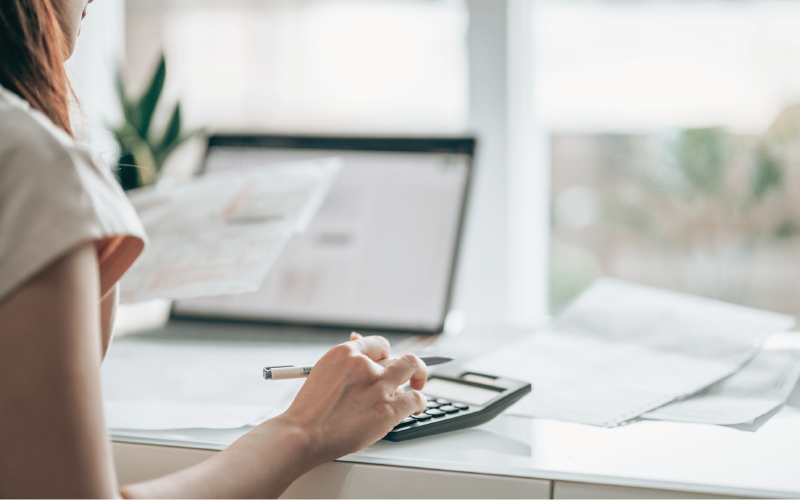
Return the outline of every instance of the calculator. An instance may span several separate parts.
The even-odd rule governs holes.
[[[427,408],[423,413],[405,418],[382,439],[393,441],[401,441],[479,425],[489,421],[533,390],[530,383],[449,367],[430,376],[422,392],[427,398]]]

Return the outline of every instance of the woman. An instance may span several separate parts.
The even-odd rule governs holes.
[[[318,363],[290,408],[283,414],[260,425],[225,450],[197,466],[155,480],[118,489],[102,409],[99,367],[110,340],[117,295],[117,282],[143,250],[145,237],[137,216],[108,171],[96,157],[73,141],[68,112],[69,86],[62,64],[72,53],[89,0],[1,0],[0,5],[0,496],[15,497],[275,497],[302,474],[325,462],[360,449],[381,438],[404,417],[425,409],[424,396],[417,392],[396,392],[396,388],[410,380],[412,388],[422,389],[428,374],[424,365],[416,356],[404,356],[384,369],[374,362],[389,357],[389,344],[384,338],[354,336],[347,342],[331,349]]]

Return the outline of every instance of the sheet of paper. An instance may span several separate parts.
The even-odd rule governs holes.
[[[108,400],[103,403],[108,427],[118,429],[159,430],[166,429],[180,429],[199,428],[218,429],[237,428],[261,419],[265,411],[263,406],[238,405],[228,404],[211,406],[207,404],[196,404],[157,400],[134,400],[130,401]]]
[[[665,420],[725,425],[749,423],[785,403],[800,378],[800,352],[792,350],[763,350],[758,354],[739,371],[696,395],[684,400],[674,402],[642,415],[644,419]]]
[[[258,289],[283,248],[294,233],[305,230],[324,199],[340,168],[338,157],[265,167],[216,173],[174,186],[145,188],[129,193],[151,241],[142,256],[122,280],[120,298],[121,302],[136,302],[157,298],[184,298],[252,292]]]
[[[677,399],[697,392],[733,373],[756,354],[758,348],[768,334],[792,328],[794,321],[792,317],[603,278],[591,286],[547,329],[473,360],[467,364],[468,369],[531,381],[534,392],[509,409],[511,413],[552,418],[609,427],[613,427]]]
[[[303,384],[303,380],[265,381],[261,373],[264,366],[295,364],[302,365],[316,362],[331,346],[314,344],[309,345],[286,342],[259,342],[227,340],[161,340],[129,336],[114,341],[103,364],[102,377],[106,423],[109,428],[154,429],[199,428],[235,428],[260,422],[285,410]]]

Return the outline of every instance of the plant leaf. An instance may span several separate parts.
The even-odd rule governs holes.
[[[151,148],[147,141],[140,136],[135,128],[129,122],[124,122],[115,132],[118,141],[124,153],[132,155],[137,168],[138,186],[146,186],[154,183],[158,173],[155,159]]]
[[[112,129],[120,148],[121,157],[129,155],[125,162],[135,163],[139,186],[149,185],[155,182],[167,159],[175,150],[188,140],[206,134],[202,128],[187,134],[182,134],[182,108],[179,102],[174,107],[164,132],[157,138],[150,132],[154,113],[160,102],[166,75],[165,57],[162,53],[156,70],[146,91],[137,99],[132,100],[128,99],[121,74],[118,70],[116,77],[116,88],[125,119]]]
[[[138,168],[137,172],[140,186],[145,186],[154,184],[157,178],[157,171],[155,159],[149,144],[140,138],[131,138],[131,153],[134,157],[135,163]]]
[[[128,154],[132,154],[132,148],[135,142],[140,139],[136,130],[133,125],[126,121],[123,121],[118,127],[114,129],[114,134],[120,147],[120,155],[123,156]]]
[[[167,147],[156,154],[156,160],[160,169],[166,161],[167,158],[178,148],[186,142],[194,138],[205,136],[205,129],[197,129],[189,133],[181,136],[180,136]]]
[[[156,154],[159,154],[163,151],[167,150],[179,137],[182,123],[181,114],[181,107],[179,101],[175,106],[175,107],[167,126],[162,139],[155,150]]]
[[[139,124],[132,120],[131,121],[136,127],[139,134],[142,138],[146,138],[149,130],[155,109],[162,92],[166,74],[166,68],[164,56],[162,52],[157,69],[147,89],[138,103]]]

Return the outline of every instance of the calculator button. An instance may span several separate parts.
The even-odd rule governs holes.
[[[394,427],[396,429],[400,428],[405,427],[417,421],[411,417],[407,417]]]
[[[469,406],[465,404],[461,403],[454,403],[451,405],[461,410],[465,410],[469,409]]]
[[[429,409],[424,412],[433,417],[443,417],[446,413],[440,410],[436,409]]]
[[[433,401],[428,401],[426,404],[426,408],[430,409],[431,408],[438,408],[443,405],[440,404],[440,403]]]
[[[450,401],[445,399],[440,398],[435,400],[438,403],[442,405],[450,405],[451,403]]]
[[[417,421],[426,421],[431,419],[431,416],[425,413],[422,413],[417,415],[413,415],[409,418],[411,418]]]
[[[443,411],[449,414],[453,413],[457,413],[460,410],[454,406],[450,405],[444,405],[439,408],[440,411]]]

